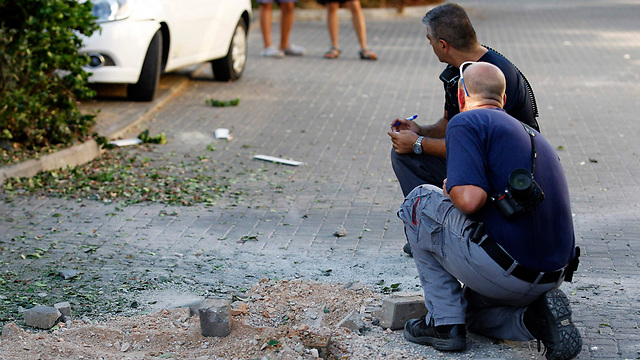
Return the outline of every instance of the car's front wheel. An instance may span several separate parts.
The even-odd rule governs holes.
[[[214,78],[219,81],[238,80],[241,76],[245,67],[247,59],[247,25],[244,19],[240,19],[236,27],[227,55],[223,58],[211,61]]]
[[[138,82],[127,86],[127,96],[130,100],[137,101],[152,101],[155,95],[159,81],[161,70],[162,42],[162,33],[158,30],[152,39],[146,54],[143,64]]]

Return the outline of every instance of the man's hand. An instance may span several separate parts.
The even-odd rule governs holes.
[[[413,145],[419,136],[415,132],[408,130],[400,130],[399,132],[389,131],[388,134],[391,138],[393,147],[396,153],[402,154],[409,153],[413,153]]]
[[[408,130],[413,132],[417,134],[420,132],[420,128],[418,124],[415,123],[415,121],[398,118],[396,118],[396,119],[392,121],[390,125],[391,127],[391,131],[395,132],[399,132],[402,130]]]

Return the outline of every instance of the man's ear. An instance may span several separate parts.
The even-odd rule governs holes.
[[[439,39],[438,44],[439,47],[443,50],[447,50],[449,48],[449,44],[443,39]]]
[[[507,100],[507,95],[505,94],[507,93],[503,94],[503,105],[502,103],[503,109],[505,105]]]
[[[459,111],[462,112],[465,110],[466,104],[466,99],[464,90],[462,88],[458,88],[457,96],[458,98],[459,107]]]

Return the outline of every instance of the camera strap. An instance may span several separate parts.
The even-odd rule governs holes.
[[[534,176],[535,167],[535,163],[537,156],[537,155],[534,138],[535,137],[535,133],[533,129],[528,125],[521,122],[521,124],[524,128],[527,133],[529,134],[531,143],[532,153],[531,160],[532,164],[531,167],[531,171],[532,179]]]

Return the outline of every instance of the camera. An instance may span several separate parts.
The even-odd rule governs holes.
[[[540,187],[533,178],[532,173],[525,169],[516,169],[509,176],[507,189],[491,198],[503,217],[510,221],[529,210],[544,199],[544,193]]]

